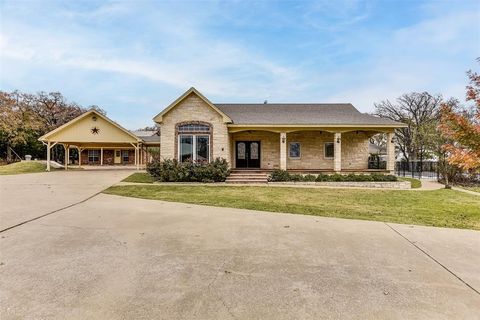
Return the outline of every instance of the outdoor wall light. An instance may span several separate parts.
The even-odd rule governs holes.
[[[96,115],[95,117],[94,115],[92,118],[93,121],[96,121],[97,119]]]
[[[282,143],[285,143],[286,142],[286,138],[284,136],[282,139]]]
[[[390,142],[393,143],[394,143],[394,139],[393,136]]]
[[[341,139],[339,138],[337,138],[337,143],[340,143]]]

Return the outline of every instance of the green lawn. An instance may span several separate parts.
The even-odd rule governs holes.
[[[46,170],[46,165],[47,164],[38,162],[32,161],[27,162],[25,161],[21,161],[23,162],[19,162],[8,164],[9,165],[0,166],[0,175],[9,175],[29,173],[45,172]]]
[[[142,183],[153,183],[154,181],[153,177],[147,173],[134,173],[121,181],[123,181],[123,182]]]
[[[418,179],[402,177],[398,179],[402,181],[410,181],[411,184],[411,188],[415,189],[416,188],[421,188],[422,184],[422,182]]]
[[[278,212],[381,221],[444,227],[467,228],[480,230],[480,197],[452,190],[414,191],[410,190],[371,190],[349,189],[265,187],[237,186],[204,186],[152,185],[134,185],[130,186],[113,186],[103,192],[123,196],[207,205],[223,207],[229,207]]]
[[[463,189],[464,189],[480,193],[480,186],[457,186],[459,187]]]

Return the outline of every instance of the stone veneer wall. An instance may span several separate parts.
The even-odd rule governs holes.
[[[369,147],[369,139],[371,135],[367,133],[359,131],[358,133],[352,132],[342,133],[341,140],[342,145],[342,149],[341,156],[342,160],[341,167],[342,165],[342,170],[347,169],[368,169]]]
[[[287,134],[287,169],[318,169],[333,170],[333,158],[325,158],[324,144],[328,142],[334,142],[334,133],[315,131],[299,131]],[[235,141],[253,141],[257,140],[261,141],[261,169],[278,169],[280,166],[280,134],[266,131],[245,131],[231,134],[232,141],[231,148],[232,151],[231,158],[235,162]],[[342,134],[341,139],[342,146],[341,150],[342,162],[342,169],[355,169],[362,170],[368,168],[368,148],[370,135],[363,132],[348,132]],[[288,146],[289,142],[299,142],[301,145],[301,157],[297,159],[289,157]]]
[[[162,159],[169,159],[178,158],[175,141],[176,133],[176,124],[191,121],[198,121],[207,122],[212,125],[213,133],[213,137],[211,142],[212,154],[213,159],[219,157],[224,158],[231,164],[230,153],[230,147],[228,131],[227,127],[223,120],[222,116],[208,105],[200,98],[193,93],[188,96],[175,107],[163,116],[163,121],[160,125],[161,134],[160,151],[160,155]]]
[[[334,142],[334,134],[332,133],[316,131],[300,131],[287,134],[287,169],[326,169],[333,170],[333,158],[324,158],[324,144],[328,142]],[[301,156],[300,159],[290,158],[289,153],[289,142],[300,142]]]
[[[280,169],[280,134],[266,131],[242,131],[244,132],[232,133],[231,136],[231,151],[232,167],[235,167],[236,150],[235,149],[236,145],[236,141],[260,141],[261,155],[261,163],[260,165],[262,169]]]

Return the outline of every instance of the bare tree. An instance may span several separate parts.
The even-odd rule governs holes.
[[[436,129],[439,119],[440,106],[442,102],[442,95],[432,95],[426,92],[419,93],[413,92],[414,93],[404,94],[395,100],[394,104],[388,100],[381,101],[380,103],[375,103],[375,110],[374,114],[380,117],[407,124],[407,127],[396,130],[396,138],[400,152],[407,161],[415,160],[427,157],[433,153],[430,146],[431,136],[436,134]]]

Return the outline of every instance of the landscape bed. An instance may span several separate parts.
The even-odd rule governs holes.
[[[338,187],[346,188],[350,187],[357,188],[374,188],[397,189],[411,189],[411,183],[407,181],[375,181],[341,181],[337,182],[333,181],[318,182],[296,181],[287,181],[285,182],[268,182],[269,185],[292,185],[315,186]]]
[[[206,205],[247,209],[264,211],[346,218],[443,227],[466,228],[480,230],[480,197],[457,191],[444,189],[428,191],[392,190],[320,188],[310,188],[307,193],[305,188],[297,188],[285,187],[280,188],[260,186],[191,185],[187,186],[146,184],[140,185],[113,186],[103,192],[108,194],[138,198]]]

